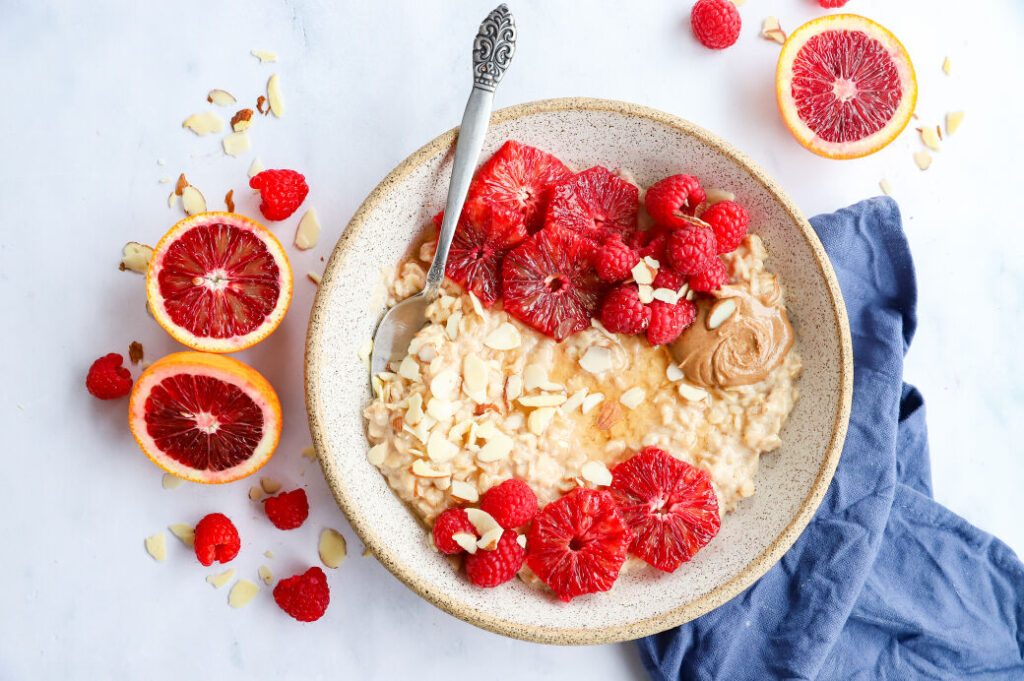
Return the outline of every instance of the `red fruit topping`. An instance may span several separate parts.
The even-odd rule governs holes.
[[[639,252],[642,257],[652,257],[660,262],[667,262],[666,246],[667,246],[669,235],[668,233],[661,233],[650,240],[645,246],[641,248]]]
[[[734,44],[739,36],[741,25],[740,15],[732,0],[698,0],[692,8],[691,17],[691,23],[694,33],[703,46],[713,49],[724,49]]]
[[[479,548],[475,553],[467,555],[465,559],[465,566],[468,577],[474,585],[486,588],[494,587],[509,581],[518,573],[522,566],[527,552],[517,541],[518,535],[515,531],[506,529],[503,533],[495,549],[490,551]]]
[[[86,386],[89,393],[100,399],[115,399],[127,395],[131,390],[133,383],[130,371],[122,366],[123,356],[117,353],[110,353],[98,359],[91,365],[86,378]]]
[[[596,257],[596,248],[591,241],[570,230],[560,229],[545,230],[534,235],[507,255],[503,265],[503,304],[506,312],[539,331],[560,341],[568,336],[589,326],[606,287],[597,274],[594,264]]]
[[[674,304],[654,299],[650,305],[651,312],[650,323],[647,329],[646,336],[650,344],[655,346],[672,342],[687,328],[692,324],[696,315],[696,308],[692,302],[683,299]]]
[[[237,530],[229,518],[219,513],[212,513],[204,517],[195,527],[194,547],[195,553],[200,563],[205,566],[209,566],[215,561],[222,563],[227,563],[236,557],[240,549],[240,540]]]
[[[844,6],[849,0],[818,0],[819,5],[824,8],[836,8]]]
[[[669,237],[666,248],[667,259],[671,266],[679,272],[686,275],[692,275],[705,270],[719,251],[714,231],[707,228],[695,225],[686,225],[673,232]]]
[[[461,554],[465,550],[452,539],[453,535],[460,533],[467,533],[478,539],[478,535],[465,510],[458,508],[450,508],[441,513],[436,519],[432,530],[432,534],[435,546],[443,553],[450,555]]]
[[[544,227],[551,228],[556,226],[569,229],[600,242],[613,235],[630,236],[637,228],[637,216],[639,201],[639,190],[637,186],[618,177],[603,167],[595,166],[560,183],[553,189]]]
[[[664,228],[676,229],[688,224],[681,216],[693,216],[697,208],[706,198],[705,192],[695,177],[680,174],[664,178],[650,187],[645,196],[645,208],[656,223]]]
[[[485,200],[474,200],[465,205],[452,242],[446,266],[446,275],[477,296],[486,307],[491,305],[501,296],[501,274],[503,261],[509,250],[523,242],[529,235],[519,214]]]
[[[672,269],[666,265],[662,265],[655,277],[652,286],[654,289],[665,288],[675,291],[679,291],[686,282],[686,277]]]
[[[510,529],[527,524],[536,514],[538,510],[538,504],[537,497],[528,484],[518,479],[511,478],[491,488],[484,493],[480,501],[480,509],[490,514],[503,528]]]
[[[626,551],[632,539],[632,534],[621,515],[612,496],[608,492],[584,488],[575,488],[563,497],[547,505],[534,519],[527,540],[527,566],[558,595],[560,599],[567,602],[580,595],[608,590],[612,587],[626,558]]]
[[[639,300],[637,287],[633,285],[622,285],[609,292],[602,305],[600,319],[605,328],[614,333],[635,334],[643,333],[648,327],[651,317],[651,309]]]
[[[747,211],[737,203],[730,201],[722,201],[711,206],[702,214],[701,219],[709,224],[716,237],[719,254],[732,252],[740,245],[746,236],[750,220]]]
[[[280,581],[273,590],[274,599],[281,609],[298,621],[307,622],[317,621],[325,613],[330,601],[330,592],[326,577],[322,569],[318,567],[311,567],[304,573],[300,575],[294,575]]]
[[[250,187],[259,191],[262,201],[259,209],[267,220],[278,221],[288,218],[295,212],[307,196],[309,189],[303,175],[293,170],[265,170],[250,179]]]
[[[519,214],[530,233],[542,228],[552,187],[572,175],[571,171],[554,156],[533,147],[509,139],[481,168],[470,186],[469,198],[486,198]]]
[[[725,266],[719,257],[714,257],[707,269],[689,278],[689,285],[692,290],[700,292],[711,292],[726,284],[729,280],[729,276]]]
[[[596,266],[597,272],[601,279],[609,283],[618,283],[629,278],[632,269],[640,260],[640,255],[618,237],[613,237],[606,240],[598,250]]]
[[[672,572],[682,563],[688,561],[718,533],[721,523],[716,496],[707,473],[675,458],[655,447],[648,447],[613,469],[613,479],[609,489],[634,535],[629,551],[662,571]]]
[[[309,504],[305,490],[301,488],[269,498],[264,503],[264,509],[267,516],[275,527],[282,530],[288,530],[295,529],[301,526],[308,516],[309,512]]]

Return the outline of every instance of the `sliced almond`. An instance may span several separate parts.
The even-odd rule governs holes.
[[[660,262],[656,259],[649,255],[643,257],[643,260],[648,266],[652,271],[652,273],[656,273],[660,268]]]
[[[480,317],[484,317],[484,310],[482,305],[478,298],[472,293],[467,293],[468,296],[471,302],[471,304],[476,315]]]
[[[570,413],[581,406],[586,398],[588,393],[586,387],[573,392],[565,402],[560,406],[559,411],[564,414]]]
[[[248,497],[253,501],[257,501],[262,498],[263,494],[262,489],[258,485],[250,486]]]
[[[643,403],[646,396],[646,392],[643,388],[635,387],[623,392],[620,396],[619,401],[625,406],[630,409],[634,409]]]
[[[383,462],[386,456],[388,449],[387,443],[380,443],[370,448],[367,453],[367,459],[373,466],[380,466]]]
[[[482,535],[477,542],[478,547],[484,550],[492,551],[497,548],[499,542],[504,532],[503,528],[495,528]]]
[[[414,393],[408,398],[407,403],[405,417],[405,422],[411,425],[416,425],[422,420],[424,413],[422,395],[419,393]]]
[[[941,147],[937,131],[936,129],[930,126],[921,128],[920,133],[922,143],[930,149],[934,151],[940,151]]]
[[[310,208],[303,216],[300,221],[297,229],[294,243],[296,247],[301,250],[307,250],[316,246],[321,232],[321,226],[318,220],[315,208]]]
[[[335,529],[327,528],[321,532],[318,548],[319,555],[322,563],[328,568],[337,569],[347,556],[347,544],[343,535]]]
[[[631,273],[635,282],[640,285],[649,285],[653,283],[654,276],[649,266],[645,261],[641,260],[632,268]]]
[[[506,459],[513,449],[514,444],[513,439],[503,434],[498,434],[488,439],[483,447],[475,454],[478,461],[485,463]]]
[[[191,115],[183,122],[182,127],[192,130],[196,135],[201,136],[222,131],[224,126],[224,121],[217,114],[212,111],[207,111],[200,113]]]
[[[459,332],[459,325],[463,317],[463,313],[461,311],[457,310],[450,315],[446,321],[445,330],[448,337],[452,341],[457,340]]]
[[[654,291],[652,287],[645,284],[638,285],[638,296],[641,303],[648,304],[654,300]]]
[[[580,366],[586,371],[595,375],[600,374],[612,368],[612,353],[610,349],[602,346],[591,345],[584,353],[579,360]]]
[[[307,272],[308,279],[318,286],[321,284],[322,279],[321,275],[315,272]]]
[[[478,403],[486,402],[488,370],[486,363],[476,354],[467,354],[463,361],[463,381],[462,386],[465,393],[472,399]]]
[[[552,420],[556,410],[552,407],[535,408],[529,415],[527,421],[528,430],[535,435],[540,436],[546,431]]]
[[[142,274],[146,274],[153,251],[152,247],[136,242],[127,242],[122,249],[122,258],[118,268],[122,271],[126,270]]]
[[[449,477],[449,473],[433,468],[425,461],[421,459],[417,459],[413,463],[411,467],[412,474],[419,477],[434,479]]]
[[[262,477],[260,480],[260,485],[264,492],[269,495],[275,494],[281,490],[283,484],[278,481],[268,477]]]
[[[604,463],[599,461],[589,461],[581,467],[581,475],[583,479],[595,485],[604,486],[610,485],[612,481],[612,474]]]
[[[526,391],[530,391],[539,389],[549,382],[546,369],[541,364],[528,364],[523,371],[523,386]]]
[[[168,197],[168,207],[173,209],[176,203],[178,197],[173,191]]]
[[[271,111],[277,119],[282,117],[285,109],[280,87],[280,81],[279,74],[273,74],[269,79],[267,85],[267,95]]]
[[[505,396],[509,401],[513,401],[523,394],[523,379],[518,375],[512,375],[507,378],[505,389]]]
[[[219,589],[228,583],[233,577],[235,573],[235,569],[229,569],[223,572],[207,576],[205,580],[215,588]]]
[[[684,382],[679,384],[678,388],[678,392],[680,396],[689,401],[701,401],[708,397],[707,391],[702,388]]]
[[[713,330],[718,328],[734,314],[737,308],[737,304],[734,298],[722,299],[715,303],[708,314],[706,321],[706,325],[709,330]]]
[[[786,43],[786,34],[781,28],[778,19],[773,16],[768,16],[762,21],[761,36],[766,39],[772,40],[780,44]]]
[[[170,473],[165,473],[162,477],[162,487],[169,490],[176,489],[182,485],[184,481],[180,478]]]
[[[474,527],[478,536],[482,536],[495,529],[501,529],[500,524],[488,513],[480,509],[474,508],[466,508],[465,511],[470,522]]]
[[[706,201],[709,206],[724,201],[735,201],[736,198],[734,193],[726,190],[718,189],[711,189],[706,192]]]
[[[206,212],[207,208],[207,204],[205,199],[201,192],[193,186],[189,185],[184,188],[182,192],[182,204],[187,215],[195,215],[199,213]]]
[[[243,607],[249,603],[259,592],[259,587],[254,583],[248,580],[238,580],[232,587],[229,593],[228,600],[228,604],[233,608],[238,609]]]
[[[271,570],[268,566],[264,565],[260,565],[257,571],[259,576],[264,583],[268,586],[272,584],[274,579],[273,574]]]
[[[272,551],[268,550],[264,552],[265,557],[272,559],[276,556],[274,554]]]
[[[433,395],[440,399],[449,400],[454,399],[459,385],[460,377],[455,371],[449,370],[445,370],[438,373],[430,382],[430,390]]]
[[[942,68],[943,71],[947,76],[951,74],[951,62],[950,57],[946,56],[943,61]]]
[[[279,59],[276,53],[264,50],[252,49],[251,54],[259,59],[261,63],[275,62]]]
[[[603,393],[598,392],[592,393],[586,396],[581,405],[581,411],[583,414],[587,414],[603,401],[605,397]]]
[[[502,351],[511,350],[520,346],[521,342],[521,335],[516,327],[506,321],[484,338],[484,345],[492,349]]]
[[[427,403],[426,409],[427,414],[437,421],[447,421],[453,417],[457,407],[456,405],[449,401],[436,398],[431,398]]]
[[[433,429],[427,441],[427,455],[430,460],[436,463],[448,461],[455,457],[459,451],[459,447],[447,439],[446,435],[442,428],[438,427]]]
[[[476,536],[467,533],[461,532],[452,534],[452,540],[465,551],[470,554],[475,554],[478,548]]]
[[[521,534],[517,536],[517,542],[521,547],[525,549],[527,544],[527,539],[525,535]]]
[[[228,106],[235,103],[237,101],[235,97],[225,90],[219,89],[213,89],[208,94],[207,101],[220,106]]]
[[[540,407],[556,407],[564,403],[568,399],[565,393],[530,395],[518,398],[518,401],[522,406],[531,408]]]
[[[891,195],[893,187],[891,183],[888,179],[884,178],[879,182],[880,189],[887,195]]]
[[[257,175],[265,169],[259,157],[253,159],[247,172],[248,176],[251,178]]]
[[[166,548],[165,535],[161,532],[145,538],[145,548],[147,552],[152,558],[158,562],[165,560],[166,556]]]
[[[312,461],[316,459],[316,449],[312,446],[305,446],[301,451],[301,455],[306,458]]]
[[[240,132],[234,132],[226,136],[222,141],[223,150],[227,154],[236,157],[246,152],[251,148],[249,136],[245,130]]]
[[[679,292],[666,288],[658,288],[653,290],[652,296],[653,300],[657,300],[671,304],[677,304],[679,297]]]
[[[945,122],[947,134],[952,135],[958,129],[965,117],[965,111],[950,112],[946,115]]]
[[[420,379],[420,366],[416,359],[411,355],[407,355],[401,362],[397,372],[399,376],[411,381],[415,381]]]
[[[182,523],[176,523],[168,526],[168,528],[172,534],[188,547],[192,548],[194,545],[195,531],[193,526]]]
[[[932,155],[926,150],[920,150],[913,155],[914,160],[919,169],[923,171],[928,169],[932,162]]]
[[[373,339],[366,339],[360,347],[358,351],[358,357],[360,362],[368,369],[370,368],[370,359],[372,355],[373,343]]]
[[[666,376],[669,381],[676,382],[681,380],[684,378],[684,374],[680,368],[676,364],[670,363],[667,367],[666,372]]]
[[[449,492],[452,497],[468,503],[475,503],[479,498],[479,493],[475,486],[469,484],[463,481],[453,480],[449,489]]]
[[[232,130],[236,132],[242,132],[247,130],[251,127],[254,114],[252,109],[245,108],[240,110],[235,113],[230,122]]]

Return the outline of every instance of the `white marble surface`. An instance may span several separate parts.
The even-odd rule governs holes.
[[[302,346],[314,286],[307,280],[365,195],[401,158],[458,121],[469,86],[469,39],[493,0],[453,2],[206,1],[148,2],[6,0],[0,8],[0,78],[3,88],[0,181],[0,316],[5,322],[0,363],[0,419],[6,472],[2,505],[4,595],[0,609],[0,678],[447,678],[483,673],[489,678],[642,678],[634,647],[550,648],[506,640],[463,624],[418,599],[372,559],[359,556],[362,548],[332,501],[317,467],[298,455],[308,441],[302,396]],[[1022,257],[1019,208],[1022,94],[1011,68],[1023,59],[1024,4],[1005,0],[907,2],[852,0],[848,8],[884,22],[905,42],[919,68],[921,122],[936,124],[947,110],[966,108],[967,120],[924,174],[910,160],[919,145],[912,130],[878,155],[852,162],[827,161],[805,152],[787,135],[775,112],[772,77],[778,46],[755,37],[762,17],[775,13],[787,30],[820,13],[813,0],[751,0],[741,9],[745,24],[739,45],[721,54],[705,51],[689,36],[687,2],[570,2],[512,1],[520,32],[519,53],[496,98],[499,106],[548,97],[585,95],[635,101],[685,116],[732,141],[768,169],[811,216],[877,193],[881,177],[892,180],[918,265],[920,327],[905,372],[927,399],[936,497],[958,513],[1024,551],[1018,499],[1024,468],[1016,427],[1024,409]],[[287,534],[272,529],[246,495],[249,482],[164,491],[160,472],[138,451],[125,426],[125,402],[102,403],[86,395],[83,378],[92,359],[140,339],[152,360],[176,347],[144,312],[142,278],[115,270],[120,246],[127,240],[154,242],[178,217],[159,178],[185,172],[216,208],[228,188],[244,195],[238,209],[252,214],[256,203],[245,195],[245,170],[254,154],[271,167],[296,167],[306,172],[326,233],[315,251],[293,254],[297,290],[288,319],[271,339],[240,357],[261,369],[280,391],[286,420],[283,442],[268,474],[309,491],[314,509],[304,528]],[[264,562],[280,577],[316,562],[315,539],[322,527],[337,526],[349,539],[351,556],[330,578],[333,603],[322,621],[302,626],[280,613],[266,590],[240,612],[202,580],[208,573],[168,534],[169,558],[157,565],[143,552],[143,538],[175,522],[190,522],[215,509],[234,517],[243,535],[243,552],[233,564],[249,580]],[[220,86],[251,102],[272,72],[280,72],[289,110],[282,120],[260,119],[252,131],[254,152],[236,160],[222,155],[217,137],[197,138],[179,127],[185,116],[205,108],[205,92]],[[258,65],[251,47],[280,53],[279,64]],[[275,229],[288,242],[297,217]],[[939,70],[946,54],[952,58],[952,76]]]

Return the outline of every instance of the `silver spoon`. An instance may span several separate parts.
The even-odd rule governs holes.
[[[510,62],[515,50],[516,30],[514,20],[505,4],[501,4],[484,19],[474,40],[473,49],[474,83],[459,130],[447,200],[435,255],[427,274],[423,291],[408,298],[388,310],[379,323],[374,338],[371,362],[371,377],[385,370],[389,361],[405,357],[412,338],[427,323],[426,308],[438,297],[444,276],[447,257],[488,127],[494,92]]]

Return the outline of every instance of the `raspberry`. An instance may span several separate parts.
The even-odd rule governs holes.
[[[303,175],[293,170],[265,170],[250,179],[249,185],[260,192],[262,202],[259,208],[261,212],[267,220],[278,221],[288,218],[295,212],[307,196],[309,189]]]
[[[689,282],[690,288],[695,291],[702,292],[709,292],[717,289],[729,281],[728,273],[724,264],[718,257],[712,259],[711,263],[707,269],[697,274],[690,277]]]
[[[686,275],[692,275],[702,271],[708,267],[712,258],[718,253],[718,245],[715,234],[710,229],[694,225],[687,225],[671,233],[666,246],[667,260],[677,272]]]
[[[650,240],[638,253],[643,257],[651,256],[660,262],[667,262],[666,257],[666,247],[669,237],[669,233],[661,233]]]
[[[818,0],[819,5],[824,8],[836,8],[844,6],[849,0]]]
[[[214,562],[227,563],[236,557],[240,549],[240,540],[237,530],[229,518],[219,513],[212,513],[204,517],[195,527],[194,549],[199,562],[205,566],[210,566]]]
[[[741,244],[746,235],[750,220],[747,211],[737,203],[730,201],[722,201],[711,206],[702,214],[701,219],[708,223],[713,231],[717,241],[719,254],[732,252]]]
[[[694,33],[703,46],[713,49],[724,49],[734,44],[738,38],[741,26],[741,20],[740,15],[734,3],[730,0],[698,0],[694,5],[691,12],[691,23]]]
[[[495,549],[490,551],[479,549],[465,558],[465,566],[468,577],[473,584],[480,587],[489,588],[494,587],[509,581],[518,573],[525,559],[526,551],[517,541],[518,535],[514,530],[505,529]]]
[[[658,271],[655,277],[652,285],[654,289],[665,288],[675,291],[679,291],[686,282],[686,277],[667,266],[662,266]]]
[[[305,490],[300,488],[265,500],[264,509],[267,516],[275,527],[282,530],[288,530],[295,529],[301,526],[308,516],[309,512],[309,504]]]
[[[645,208],[650,215],[661,227],[675,229],[688,224],[681,216],[693,216],[697,207],[707,198],[705,192],[695,177],[687,175],[680,174],[664,178],[650,187],[645,195]]]
[[[479,505],[480,509],[488,513],[505,529],[512,529],[526,524],[536,515],[538,508],[537,497],[527,483],[511,477],[496,486],[489,489],[482,495]]]
[[[432,532],[433,540],[436,547],[443,553],[450,555],[462,553],[464,549],[452,539],[453,535],[460,533],[467,533],[478,538],[477,533],[466,512],[460,508],[451,508],[443,512],[436,518]]]
[[[127,395],[131,390],[133,382],[130,371],[122,366],[123,356],[117,353],[110,353],[94,361],[89,370],[86,379],[86,386],[89,393],[100,399],[115,399]]]
[[[606,297],[601,309],[600,319],[603,325],[610,331],[614,333],[636,334],[643,333],[648,327],[651,316],[651,310],[640,301],[637,288],[632,285],[622,285],[611,291]]]
[[[696,315],[696,308],[692,302],[683,299],[674,304],[654,299],[650,305],[651,311],[650,323],[646,333],[649,343],[656,346],[672,342],[692,323]]]
[[[596,264],[597,273],[602,280],[611,283],[618,283],[628,278],[632,269],[640,260],[638,253],[624,243],[621,239],[613,237],[606,240],[598,250]]]
[[[298,574],[282,580],[276,585],[273,591],[274,599],[281,609],[298,621],[311,622],[319,619],[325,612],[330,601],[330,593],[325,574],[320,567],[312,567],[302,574]]]

